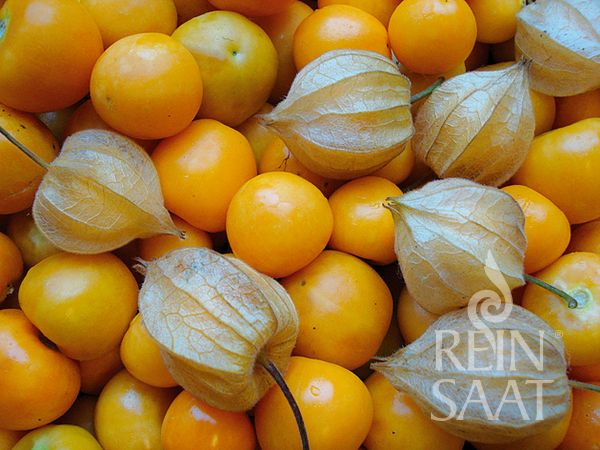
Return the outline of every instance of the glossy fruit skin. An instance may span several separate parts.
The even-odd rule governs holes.
[[[366,437],[373,419],[373,405],[369,392],[360,379],[350,371],[332,363],[301,357],[292,357],[284,378],[296,400],[305,422],[311,450],[357,449]],[[255,407],[255,423],[258,440],[262,450],[294,450],[302,448],[296,424],[288,403],[279,389],[274,385]]]
[[[8,0],[0,11],[0,22],[6,22],[0,29],[5,28],[0,37],[0,102],[21,111],[34,112],[46,112],[61,109],[71,105],[86,95],[89,89],[90,76],[94,65],[103,50],[101,37],[97,26],[89,12],[76,0]],[[77,45],[73,45],[75,39]]]
[[[560,421],[550,426],[543,432],[532,436],[505,444],[491,444],[471,443],[478,450],[553,450],[557,448],[564,439],[571,421],[573,409],[573,401],[570,399],[570,407],[568,412]]]
[[[290,275],[308,264],[321,253],[330,238],[333,226],[333,217],[327,200],[316,187],[299,176],[285,172],[268,172],[255,177],[243,185],[233,198],[227,213],[227,235],[234,254],[261,272],[276,278]]]
[[[376,272],[368,264],[349,254],[331,250],[326,250],[307,266],[290,276],[285,278],[281,282],[292,298],[300,319],[300,330],[294,351],[295,355],[310,357],[334,363],[351,370],[358,368],[376,354],[387,332],[391,320],[393,307],[392,298],[386,284]]]
[[[372,424],[364,444],[368,450],[408,449],[415,450],[461,450],[464,445],[464,440],[454,436],[443,430],[434,423],[406,393],[398,391],[379,373],[374,373],[365,382],[373,400],[374,415]]]
[[[590,449],[592,450],[596,448],[600,438],[598,430],[600,425],[600,394],[582,389],[573,389],[573,410],[570,423],[565,438],[556,450],[579,450]],[[593,384],[600,385],[597,379]]]
[[[407,141],[404,149],[401,154],[397,156],[384,166],[372,174],[374,176],[381,177],[389,180],[396,185],[402,183],[410,174],[415,164],[415,154],[412,148],[411,141]]]
[[[311,171],[301,164],[289,149],[282,139],[276,137],[266,147],[262,153],[258,167],[258,172],[263,173],[277,171],[282,171],[295,174],[309,181],[318,188],[325,196],[329,196],[340,184],[340,181],[326,178]]]
[[[62,424],[64,425],[49,425],[32,431],[25,435],[13,448],[13,450],[35,450],[39,448],[46,450],[103,450],[97,440],[87,431],[79,426]]]
[[[120,348],[121,359],[123,364],[130,374],[147,384],[157,387],[172,387],[177,386],[177,382],[171,376],[164,363],[160,354],[160,349],[158,345],[151,337],[142,322],[140,314],[137,314],[132,320],[128,329],[123,338]]]
[[[432,313],[422,308],[410,294],[405,286],[399,295],[397,306],[397,321],[404,343],[408,344],[418,339],[427,329],[431,324],[437,320],[440,316]]]
[[[162,424],[161,437],[163,450],[196,450],[201,442],[203,450],[254,450],[256,446],[256,439],[253,425],[245,413],[224,411],[214,408],[195,398],[186,391],[182,391],[173,401],[169,407]]]
[[[213,248],[211,236],[208,233],[192,226],[179,217],[172,215],[173,222],[177,228],[185,233],[185,238],[181,239],[179,236],[167,235],[159,235],[139,241],[139,256],[143,259],[147,261],[158,258],[173,250],[182,248],[195,247],[202,247]]]
[[[2,135],[0,135],[0,160],[4,162],[0,166],[0,214],[10,214],[26,209],[32,205],[35,193],[46,171],[34,162]],[[21,112],[4,105],[0,104],[0,125],[27,147],[33,151],[45,161],[50,162],[56,157],[60,148],[58,143],[48,128],[32,115],[27,113]]]
[[[12,283],[17,281],[21,276],[23,269],[23,263],[20,251],[13,241],[6,235],[0,232],[0,304],[12,290]]]
[[[520,11],[522,4],[522,0],[467,0],[469,6],[473,12],[477,25],[477,41],[492,44],[502,42],[512,38],[515,34],[516,30],[517,19],[516,15]]]
[[[10,216],[7,230],[8,234],[18,248],[23,259],[24,264],[29,268],[47,257],[60,252],[60,250],[51,243],[41,232],[34,221],[30,211],[24,211]]]
[[[173,0],[177,11],[178,21],[178,25],[180,25],[195,17],[215,9],[208,0]]]
[[[570,252],[591,252],[600,254],[600,220],[589,222],[576,227],[573,231],[571,241],[568,250]]]
[[[202,119],[195,121],[181,133],[160,143],[152,154],[152,158],[158,173],[167,209],[180,217],[196,228],[210,232],[224,231],[227,211],[232,198],[242,185],[256,175],[256,164],[250,144],[241,133],[215,120],[209,119]]]
[[[360,9],[374,16],[385,26],[387,26],[390,18],[395,9],[402,0],[318,0],[318,7],[322,8],[329,5],[340,4],[352,6]]]
[[[559,128],[564,127],[588,118],[600,117],[600,88],[595,90],[569,97],[561,97],[556,99],[556,116],[554,124],[554,128]]]
[[[280,13],[284,11],[292,4],[294,0],[209,0],[212,5],[219,9],[234,11],[248,17],[263,16],[267,16]]]
[[[79,131],[94,129],[98,129],[112,131],[116,131],[105,122],[97,113],[91,100],[87,100],[78,106],[69,119],[66,125],[64,134],[66,138]],[[149,140],[130,138],[134,141],[148,152],[152,151],[156,145],[156,140]]]
[[[41,334],[19,309],[0,310],[0,368],[2,376],[0,378],[0,428],[14,430],[26,430],[45,425],[59,417],[66,412],[75,400],[79,391],[80,381],[77,364],[59,352],[46,346],[41,339]]]
[[[80,0],[92,15],[100,31],[105,49],[123,37],[146,32],[155,32],[169,35],[175,30],[177,23],[177,12],[173,0]]]
[[[396,261],[394,246],[395,229],[392,214],[384,205],[388,197],[396,197],[402,195],[402,191],[393,183],[387,179],[373,176],[368,176],[353,180],[345,184],[334,192],[328,200],[334,217],[334,227],[329,244],[331,248],[349,253],[372,261],[378,264],[388,264]]]
[[[117,373],[124,367],[120,357],[120,347],[116,347],[105,354],[93,359],[85,361],[79,361],[80,372],[81,376],[81,391],[87,394],[98,395],[106,384]]]
[[[465,61],[475,44],[477,29],[475,18],[465,0],[403,0],[393,13],[388,26],[390,44],[398,60],[412,71],[424,74],[438,74],[448,71]]]
[[[532,284],[527,285],[522,300],[522,306],[538,315],[556,330],[560,331],[564,340],[567,359],[573,366],[600,364],[600,255],[592,253],[580,252],[564,255],[544,270],[536,274],[538,278],[574,296],[579,301],[579,307],[570,310],[565,301],[553,294]]]
[[[96,408],[95,425],[97,437],[104,450],[161,450],[161,425],[166,412],[173,399],[177,394],[177,389],[166,389],[149,386],[134,377],[124,370],[113,377],[104,388],[99,396]]]
[[[600,195],[600,137],[600,117],[584,120],[563,128],[556,129],[535,138],[525,161],[511,181],[515,184],[526,185],[548,198],[564,212],[571,224],[578,224],[600,218],[600,202],[597,201]]]
[[[547,198],[526,186],[516,185],[512,185],[501,188],[518,202],[525,215],[525,232],[527,239],[524,268],[527,274],[536,272],[546,267],[559,258],[567,248],[571,235],[571,229],[568,220],[562,211]]]
[[[267,100],[274,85],[277,75],[278,56],[269,36],[257,25],[242,15],[229,11],[213,11],[190,20],[176,29],[172,36],[186,47],[194,57],[201,73],[204,89],[204,97],[197,117],[214,119],[233,127],[237,126],[259,110]]]
[[[534,132],[535,136],[546,132],[552,129],[556,113],[556,103],[554,97],[531,90],[529,90],[535,117],[535,124],[536,124]]]
[[[19,294],[19,302],[22,309],[29,319],[53,342],[58,346],[65,355],[78,360],[88,360],[96,358],[118,346],[137,308],[137,282],[126,266],[115,256],[109,253],[94,255],[78,255],[66,253],[59,253],[44,260],[29,270],[20,287]]]
[[[298,71],[311,61],[328,51],[347,48],[373,51],[388,57],[392,56],[387,44],[387,35],[385,27],[373,16],[355,7],[346,5],[333,5],[318,9],[314,12],[299,25],[294,36],[293,49],[294,62]]]
[[[91,77],[90,92],[94,107],[102,119],[111,127],[128,136],[143,139],[159,139],[174,135],[186,128],[194,118],[202,102],[203,88],[200,72],[191,54],[179,42],[168,36],[158,33],[142,33],[121,39],[104,52],[96,64]]]
[[[88,431],[93,436],[95,435],[94,422],[95,409],[97,401],[97,397],[95,396],[82,394],[78,396],[76,400],[71,407],[65,414],[55,421],[55,423],[60,424],[75,425]]]
[[[287,94],[294,78],[297,72],[293,57],[293,45],[294,35],[299,25],[313,12],[312,8],[305,3],[296,0],[284,11],[278,14],[255,18],[254,22],[258,24],[267,34],[273,43],[278,55],[278,63],[277,78],[270,95],[270,100],[275,104],[284,98]]]

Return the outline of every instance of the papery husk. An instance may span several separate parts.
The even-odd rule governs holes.
[[[144,238],[163,233],[180,235],[165,207],[157,172],[147,153],[131,140],[111,131],[101,130],[86,130],[74,134],[67,138],[58,157],[50,164],[36,194],[32,210],[34,219],[41,232],[58,248],[73,253],[94,254],[114,250],[137,238]]]
[[[299,331],[299,321],[293,302],[283,287],[274,280],[256,271],[236,257],[221,255],[207,248],[188,248],[173,251],[158,259],[147,263],[145,280],[140,292],[139,307],[146,328],[159,345],[168,370],[176,381],[193,395],[212,406],[229,411],[245,411],[253,407],[274,382],[262,364],[271,360],[281,372],[285,371]]]
[[[329,51],[307,65],[297,75],[286,98],[271,112],[262,117],[263,123],[278,132],[296,158],[310,170],[324,177],[336,179],[351,179],[373,172],[384,165],[402,152],[406,141],[412,137],[414,131],[410,107],[410,81],[397,68],[391,60],[374,52],[359,50],[344,49]]]
[[[523,61],[498,70],[469,72],[455,77],[445,82],[433,92],[420,109],[415,122],[416,132],[413,142],[417,156],[443,178],[456,177],[468,178],[483,184],[498,186],[507,181],[518,169],[524,161],[534,136],[535,120],[529,92],[527,68]]]
[[[451,416],[451,401],[456,405],[456,415],[444,421],[436,420],[436,424],[447,431],[466,440],[485,443],[507,443],[545,431],[569,412],[570,397],[563,343],[554,330],[536,315],[516,305],[504,304],[510,311],[489,310],[482,308],[459,310],[442,316],[417,340],[381,362],[372,364],[373,369],[383,374],[397,390],[406,392],[416,401],[428,416],[440,418]],[[465,404],[476,380],[480,380],[483,393],[492,413],[497,412],[510,380],[514,380],[529,420],[521,412],[516,403],[504,403],[497,420],[491,420],[482,404],[469,404],[461,420],[458,416]],[[518,342],[511,348],[511,333],[519,335],[537,359],[542,346],[543,361],[537,367]],[[549,380],[553,382],[543,385],[543,406],[537,411],[536,385],[529,381]],[[458,365],[445,353],[440,352],[451,348]],[[477,350],[469,364],[470,345]],[[479,390],[471,394],[471,400],[480,399]],[[454,380],[439,382],[437,393],[433,384],[438,380]],[[512,389],[507,396],[508,400],[516,398]],[[503,341],[503,349],[494,345]],[[469,344],[469,333],[474,339]],[[439,393],[451,400],[446,401]],[[511,368],[512,357],[515,364]]]
[[[570,96],[593,90],[600,87],[600,2],[596,0],[538,0],[522,9],[517,16],[517,28],[515,38],[515,46],[517,53],[532,61],[530,72],[531,87],[535,90],[551,96]]]
[[[524,215],[518,203],[508,194],[496,188],[481,185],[465,179],[448,179],[429,182],[424,187],[387,200],[395,222],[395,250],[406,285],[410,293],[422,307],[435,314],[442,314],[467,305],[472,295],[479,290],[494,289],[495,285],[485,272],[486,262],[490,251],[510,289],[523,285],[524,254],[527,242],[524,230]]]

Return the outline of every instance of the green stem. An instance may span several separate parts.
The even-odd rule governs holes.
[[[297,424],[301,440],[303,450],[309,450],[309,444],[308,437],[304,421],[298,405],[282,375],[278,369],[272,361],[268,360],[260,362],[262,365],[272,377],[283,393],[291,408]]]
[[[47,171],[49,168],[49,164],[28,148],[20,142],[11,134],[4,128],[0,125],[0,132],[6,139],[17,147],[31,159],[36,163]]]
[[[588,383],[578,381],[569,379],[568,383],[571,387],[579,389],[583,389],[591,391],[598,393],[600,393],[600,386]]]
[[[570,309],[574,309],[578,307],[578,302],[575,298],[568,294],[564,291],[553,286],[536,277],[526,274],[524,276],[526,281],[534,284],[560,297],[565,300],[567,304]]]
[[[420,100],[429,95],[443,83],[444,79],[444,77],[440,77],[433,83],[428,87],[422,91],[412,96],[410,100],[411,104],[413,104]]]

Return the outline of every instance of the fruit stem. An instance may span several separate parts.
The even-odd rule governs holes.
[[[583,389],[591,391],[598,393],[600,393],[600,386],[588,383],[578,381],[569,379],[568,383],[571,387],[579,389]]]
[[[526,281],[534,284],[560,297],[567,302],[568,307],[571,309],[577,308],[579,304],[577,300],[572,296],[568,294],[564,291],[553,286],[547,283],[540,279],[525,273],[524,277]]]
[[[49,164],[28,148],[20,142],[11,134],[7,130],[0,126],[0,132],[6,139],[17,147],[36,163],[47,171],[49,168]]]
[[[281,373],[272,361],[267,359],[267,360],[261,362],[262,365],[272,377],[283,393],[291,408],[295,418],[300,436],[303,450],[309,450],[309,445],[307,433],[304,421],[298,405],[293,396]]]
[[[440,77],[433,83],[428,87],[422,91],[419,92],[411,97],[410,101],[412,105],[413,104],[420,100],[429,95],[443,83],[444,79],[444,77]]]

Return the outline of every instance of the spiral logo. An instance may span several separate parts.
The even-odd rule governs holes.
[[[512,297],[510,289],[491,251],[488,251],[485,267],[485,272],[488,278],[502,294],[502,298],[496,290],[483,290],[476,293],[470,298],[468,306],[468,316],[473,325],[480,330],[490,330],[486,323],[500,323],[506,320],[509,316],[512,310]]]

